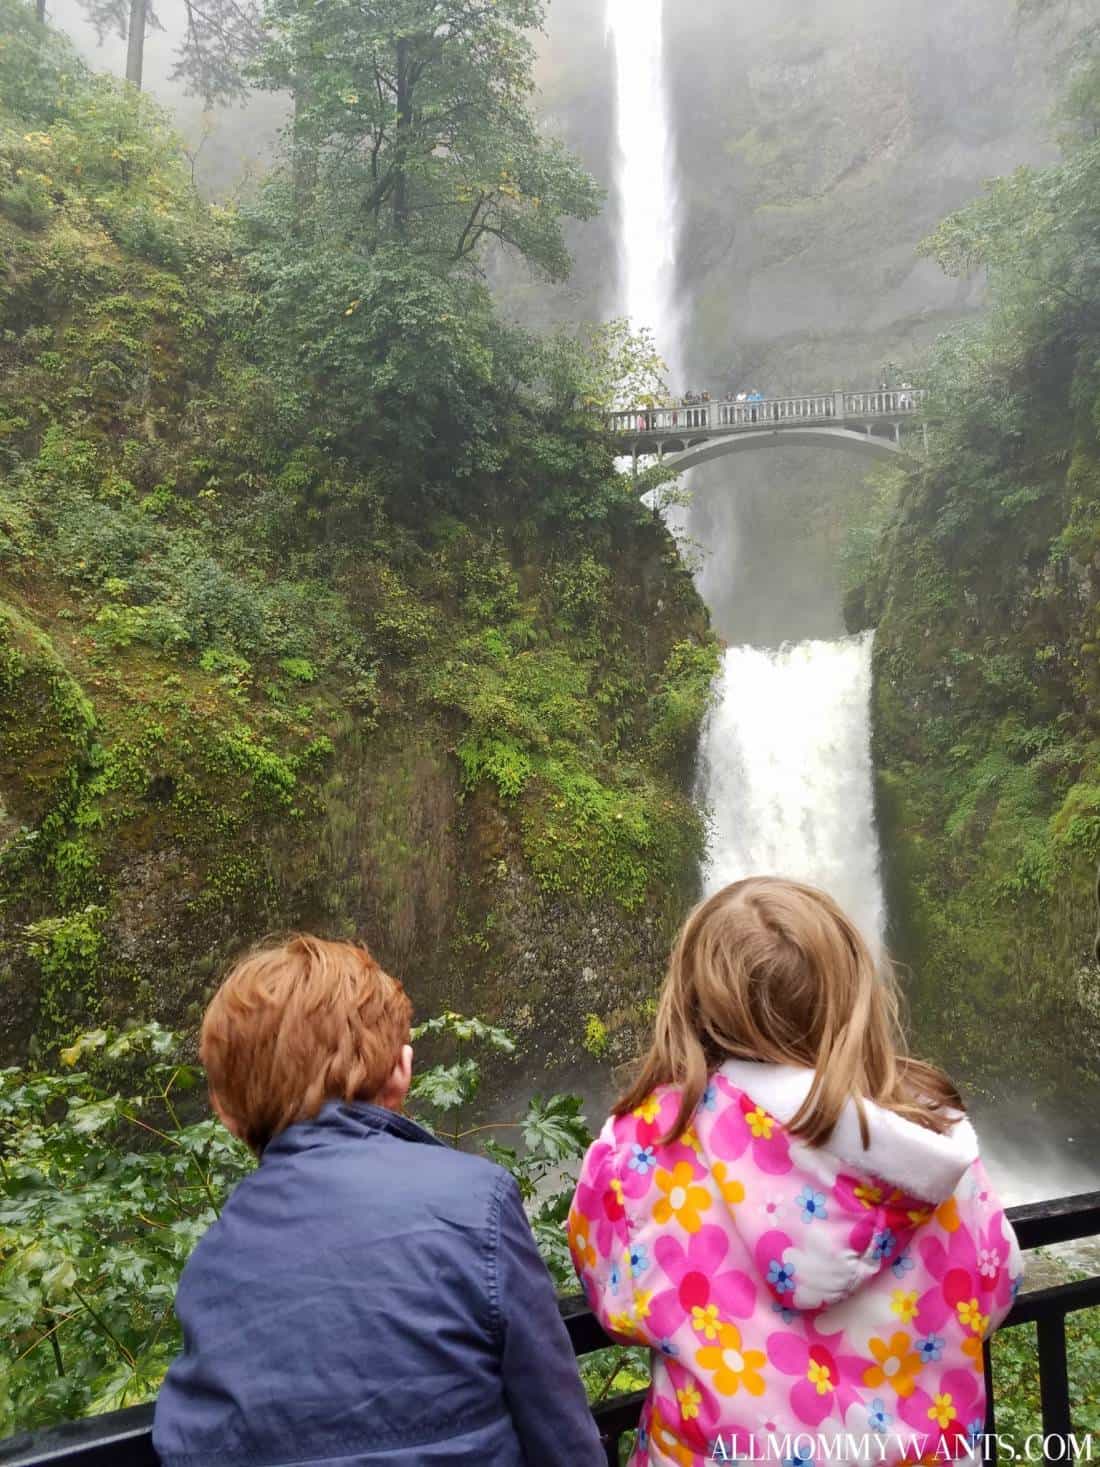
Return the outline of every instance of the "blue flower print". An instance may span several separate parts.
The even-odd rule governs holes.
[[[667,1357],[673,1358],[677,1357],[680,1353],[679,1347],[670,1340],[666,1338],[658,1341],[657,1346],[658,1351],[663,1355]]]
[[[631,1169],[643,1175],[647,1175],[656,1165],[653,1146],[642,1147],[639,1143],[632,1143],[632,1154],[629,1160],[628,1164]]]
[[[945,1343],[944,1338],[933,1334],[926,1337],[918,1339],[915,1344],[915,1348],[923,1363],[928,1363],[939,1360],[942,1356]]]
[[[767,1278],[767,1282],[773,1286],[777,1293],[781,1294],[794,1292],[795,1285],[794,1281],[795,1275],[794,1267],[779,1260],[774,1259],[770,1261]]]
[[[813,1467],[813,1458],[809,1450],[799,1448],[796,1455],[784,1460],[784,1467]]]
[[[893,1274],[896,1278],[901,1279],[905,1273],[912,1271],[915,1266],[914,1262],[908,1252],[904,1252],[896,1258],[891,1266]]]
[[[799,1311],[780,1303],[773,1303],[772,1308],[773,1312],[777,1313],[785,1324],[789,1324],[793,1322],[798,1315]]]
[[[638,1244],[632,1244],[629,1250],[629,1263],[632,1277],[637,1278],[646,1271],[649,1266],[649,1260],[648,1251],[644,1245]]]
[[[868,1416],[869,1426],[874,1432],[884,1432],[894,1420],[893,1415],[885,1410],[884,1401],[880,1398],[874,1398],[871,1403]]]
[[[1015,1302],[1020,1291],[1022,1280],[1022,1274],[1011,1279],[1011,1301]]]
[[[609,1272],[609,1285],[612,1293],[617,1293],[621,1280],[621,1276],[618,1262],[613,1262]]]
[[[805,1186],[796,1200],[797,1204],[801,1211],[803,1221],[809,1223],[819,1219],[823,1220],[827,1218],[825,1194],[816,1191],[810,1186]]]
[[[980,1418],[976,1418],[969,1423],[967,1427],[967,1437],[972,1447],[985,1435],[985,1422]]]
[[[896,1236],[890,1229],[886,1228],[875,1233],[872,1240],[873,1256],[877,1259],[886,1259],[891,1255],[896,1245]]]
[[[713,1083],[708,1083],[702,1095],[700,1103],[703,1109],[710,1111],[714,1111],[717,1103],[717,1093],[716,1088]]]

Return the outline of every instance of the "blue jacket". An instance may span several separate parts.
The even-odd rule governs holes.
[[[549,1277],[536,1249],[515,1182],[507,1172],[479,1157],[454,1151],[396,1113],[363,1103],[329,1103],[314,1121],[291,1126],[266,1148],[259,1168],[241,1182],[183,1270],[176,1301],[185,1347],[168,1371],[156,1405],[153,1442],[165,1467],[533,1467],[602,1467],[605,1461]]]

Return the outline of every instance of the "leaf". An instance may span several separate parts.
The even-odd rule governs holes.
[[[592,1137],[582,1111],[582,1102],[579,1096],[558,1094],[544,1101],[538,1096],[532,1097],[522,1124],[523,1139],[531,1155],[555,1162],[582,1156],[591,1143]]]
[[[412,1098],[445,1112],[455,1111],[469,1103],[477,1092],[481,1080],[480,1066],[473,1059],[467,1059],[450,1066],[434,1066],[423,1072],[414,1079],[410,1092]]]

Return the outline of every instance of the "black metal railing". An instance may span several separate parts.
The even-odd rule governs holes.
[[[0,1443],[0,1467],[158,1467],[151,1441],[152,1405],[145,1405],[18,1435]],[[1043,1436],[1063,1438],[1073,1432],[1066,1343],[1066,1318],[1070,1313],[1100,1304],[1099,1273],[1078,1280],[1022,1292],[1001,1329],[1035,1323],[1037,1334],[1040,1396]],[[1100,1191],[1010,1209],[1008,1215],[1024,1251],[1100,1236]],[[617,1467],[622,1439],[636,1427],[644,1391],[599,1404],[595,1410],[610,1467]],[[575,1353],[579,1357],[613,1345],[581,1297],[562,1299],[561,1308]],[[990,1460],[995,1460],[996,1406],[992,1380],[992,1350],[986,1342],[985,1366],[989,1405],[986,1426]]]

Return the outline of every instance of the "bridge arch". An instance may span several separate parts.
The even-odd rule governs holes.
[[[728,435],[694,443],[681,444],[676,440],[665,444],[662,462],[668,467],[683,471],[736,452],[790,446],[802,446],[857,453],[882,461],[893,460],[903,449],[901,443],[895,439],[841,427],[792,427],[780,429]],[[653,456],[651,448],[647,445],[649,456]]]

